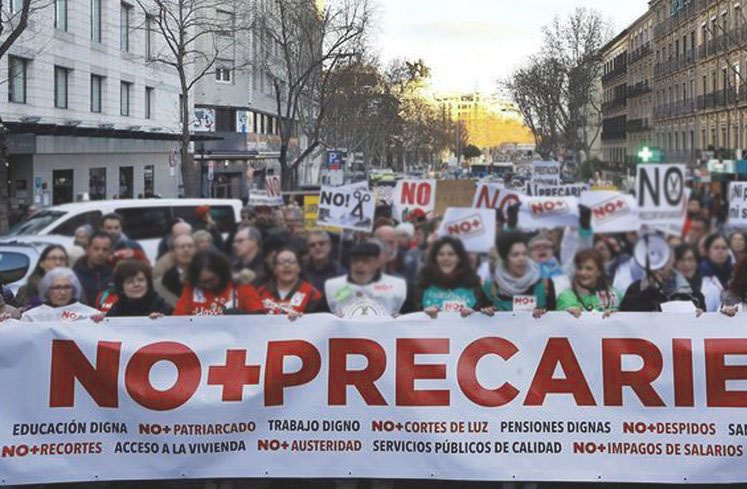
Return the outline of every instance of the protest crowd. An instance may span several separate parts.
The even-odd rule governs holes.
[[[155,263],[150,261],[139,244],[125,236],[120,215],[106,214],[96,230],[86,225],[77,231],[74,249],[53,245],[45,249],[30,280],[14,295],[3,285],[2,322],[17,320],[33,322],[61,320],[63,312],[76,319],[90,318],[95,322],[121,317],[148,317],[154,322],[165,316],[284,315],[292,322],[307,314],[330,313],[343,318],[366,316],[394,317],[410,313],[423,313],[433,319],[444,313],[496,315],[503,312],[527,312],[537,320],[550,311],[567,312],[570,319],[594,312],[602,319],[621,312],[718,312],[733,318],[747,300],[747,233],[727,228],[708,196],[692,192],[687,203],[687,215],[682,235],[639,232],[597,233],[592,225],[592,209],[580,205],[576,225],[528,232],[518,224],[522,203],[513,202],[496,211],[494,246],[486,253],[469,252],[462,239],[448,234],[441,215],[416,209],[398,222],[390,206],[377,205],[370,232],[330,232],[322,228],[306,229],[299,205],[245,207],[236,226],[228,235],[219,232],[207,206],[198,207],[192,220],[175,220],[164,234]],[[357,481],[331,481],[335,487],[356,487]],[[391,487],[390,483],[373,481],[371,487]]]
[[[698,195],[689,199],[685,230],[681,236],[647,237],[664,243],[666,259],[653,270],[636,257],[636,246],[643,241],[639,233],[597,234],[591,226],[591,209],[581,207],[578,226],[524,234],[518,225],[519,203],[498,212],[496,244],[489,253],[469,253],[460,239],[442,233],[441,218],[416,210],[403,223],[394,220],[388,207],[378,207],[372,233],[334,234],[319,228],[305,230],[299,206],[246,208],[231,235],[223,237],[209,217],[210,208],[197,208],[194,221],[176,220],[161,241],[156,262],[151,264],[139,244],[123,235],[121,218],[116,213],[104,216],[97,230],[86,226],[78,230],[74,250],[53,244],[44,250],[33,274],[15,296],[4,286],[2,317],[38,321],[57,318],[60,310],[73,311],[77,317],[107,318],[255,314],[286,315],[291,321],[310,313],[331,313],[341,317],[392,316],[422,311],[434,319],[440,312],[493,315],[497,312],[531,310],[537,318],[549,311],[565,311],[578,318],[583,312],[658,312],[669,303],[691,302],[695,311],[735,315],[747,299],[747,250],[745,232],[720,228]]]

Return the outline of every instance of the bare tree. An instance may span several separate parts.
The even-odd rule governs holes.
[[[7,9],[5,2],[0,0],[0,59],[6,56],[8,52],[26,30],[34,13],[52,5],[48,0],[8,0],[13,3]],[[9,161],[8,152],[8,130],[0,116],[0,232],[7,231],[9,224],[9,206],[10,202],[7,182]]]
[[[280,145],[279,161],[282,172],[283,189],[295,187],[298,166],[317,150],[322,142],[323,128],[328,118],[328,109],[332,99],[332,80],[342,64],[356,64],[363,58],[371,19],[371,8],[368,0],[328,0],[322,8],[311,0],[269,0],[261,4],[257,1],[257,11],[253,18],[254,40],[261,48],[260,58],[255,60],[255,69],[260,69],[269,76],[273,88],[279,127]],[[291,152],[291,140],[298,137],[300,130],[307,138],[307,147],[301,151]]]
[[[248,52],[239,48],[241,39],[239,34],[247,28],[243,20],[248,17],[246,3],[238,0],[137,0],[148,24],[155,26],[158,44],[149,55],[149,62],[165,65],[174,69],[178,75],[181,91],[179,104],[181,132],[181,143],[180,147],[182,173],[186,195],[196,195],[199,170],[193,160],[189,150],[190,134],[193,118],[190,100],[193,88],[204,78],[215,74],[218,69],[232,72],[248,62],[236,54]],[[224,66],[219,63],[227,57],[227,53],[231,53],[230,66]]]
[[[543,29],[544,41],[541,51],[529,61],[527,65],[517,70],[506,84],[511,91],[528,127],[532,130],[538,147],[538,152],[545,157],[565,151],[571,151],[576,159],[582,150],[588,155],[601,130],[601,123],[597,81],[601,75],[602,65],[600,50],[611,36],[611,29],[600,13],[592,9],[578,8],[566,20],[556,19]]]

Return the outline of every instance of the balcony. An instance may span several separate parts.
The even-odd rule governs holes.
[[[654,27],[654,36],[657,38],[665,35],[684,24],[698,14],[698,13],[711,4],[715,3],[715,0],[691,0],[688,4],[679,10],[675,15],[668,18]]]
[[[609,101],[602,103],[602,112],[609,112],[617,109],[622,108],[627,106],[627,97],[619,97]]]
[[[649,123],[648,119],[635,119],[631,120],[628,120],[626,126],[626,133],[636,133],[649,131],[652,128]]]
[[[644,95],[650,93],[652,90],[650,84],[648,80],[644,80],[633,85],[629,85],[627,89],[627,98],[632,98]]]
[[[639,61],[652,53],[652,49],[651,48],[650,43],[646,43],[635,50],[629,55],[628,64],[631,65]]]
[[[623,63],[611,71],[607,73],[602,76],[602,80],[603,84],[611,81],[618,77],[623,76],[621,75],[627,74],[627,63]]]

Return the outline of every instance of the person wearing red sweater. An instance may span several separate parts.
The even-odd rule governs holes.
[[[187,272],[187,282],[184,287],[183,292],[174,309],[173,316],[212,316],[228,314],[260,314],[264,313],[262,302],[255,288],[249,284],[237,284],[233,283],[230,263],[226,257],[216,251],[207,251],[196,254]]]
[[[306,313],[318,312],[322,303],[322,294],[309,283],[301,278],[301,264],[299,256],[294,249],[286,247],[279,250],[273,259],[273,278],[259,289],[259,295],[266,313],[274,315],[286,315],[293,320]]]

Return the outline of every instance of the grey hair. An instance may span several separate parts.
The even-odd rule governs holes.
[[[309,238],[313,236],[316,236],[323,237],[327,243],[331,242],[331,238],[330,234],[326,230],[318,228],[316,228],[309,231],[308,236]]]
[[[79,231],[80,232],[85,232],[85,234],[90,238],[93,234],[94,232],[94,228],[89,224],[85,224],[80,226],[75,230],[74,235],[77,235]]]
[[[262,236],[259,230],[253,227],[244,227],[239,231],[235,234],[245,233],[247,234],[247,238],[256,242],[259,247],[263,246],[262,245]]]
[[[62,278],[67,279],[73,287],[74,291],[74,296],[77,301],[81,301],[83,293],[82,287],[80,282],[72,269],[69,268],[57,267],[45,274],[39,284],[39,297],[44,301],[48,300],[48,296],[50,289],[55,281]]]
[[[199,241],[203,239],[208,239],[211,244],[215,243],[214,242],[214,239],[212,235],[209,231],[203,230],[198,230],[193,233],[192,236],[195,242]]]

